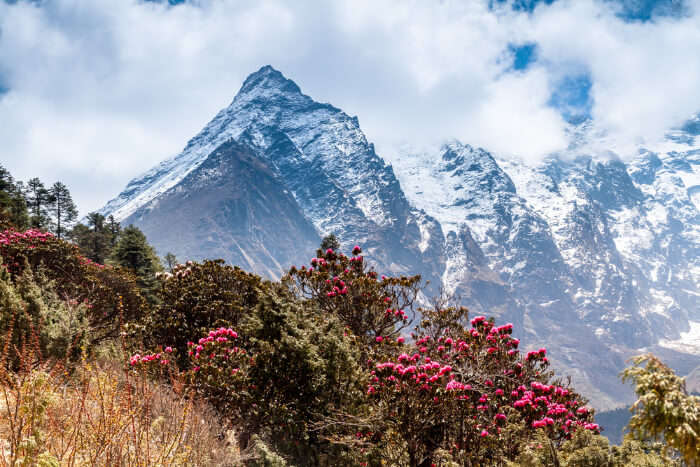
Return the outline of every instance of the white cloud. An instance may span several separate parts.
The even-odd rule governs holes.
[[[538,10],[532,20],[530,39],[536,41],[554,73],[569,66],[587,67],[593,79],[593,117],[599,127],[603,128],[622,144],[654,140],[671,127],[678,124],[700,109],[700,18],[697,13],[697,2],[689,5],[691,16],[679,18],[658,18],[648,23],[620,21],[613,13],[613,5],[586,0],[566,1],[555,2],[550,8]]]
[[[566,145],[564,121],[548,104],[554,82],[570,69],[587,70],[593,81],[593,114],[597,124],[626,142],[660,134],[700,108],[700,24],[697,16],[627,24],[617,18],[606,2],[560,0],[529,15],[506,10],[490,11],[486,2],[385,2],[350,0],[344,2],[224,1],[211,0],[174,7],[131,0],[61,0],[36,7],[24,2],[11,6],[0,1],[0,77],[12,90],[0,99],[0,160],[19,178],[38,176],[50,183],[59,178],[69,184],[82,211],[96,209],[122,189],[129,179],[178,151],[220,109],[230,102],[246,76],[268,62],[296,81],[305,93],[357,115],[370,140],[376,141],[380,154],[405,141],[420,145],[455,137],[493,150],[535,158]],[[507,44],[537,41],[539,62],[524,72],[508,73]]]

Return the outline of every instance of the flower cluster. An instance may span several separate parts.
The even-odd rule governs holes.
[[[6,263],[3,265],[9,272],[19,274],[23,265],[21,263],[21,253],[36,253],[33,251],[47,242],[56,238],[53,234],[35,229],[31,229],[23,232],[12,230],[7,230],[0,232],[0,254]]]
[[[160,352],[158,353],[153,353],[141,355],[137,353],[130,357],[129,364],[133,367],[142,364],[154,363],[158,363],[162,365],[168,365],[170,361],[167,356]],[[173,351],[172,347],[166,347],[163,352],[166,354],[171,354]]]
[[[29,241],[31,246],[33,242],[35,247],[37,242],[45,242],[49,239],[56,238],[53,234],[36,229],[29,229],[29,230],[22,232],[11,230],[0,232],[0,245],[8,245],[14,243]]]
[[[234,343],[239,336],[237,332],[230,328],[221,327],[210,331],[206,336],[201,338],[197,342],[187,341],[187,354],[190,359],[193,378],[192,382],[195,386],[212,394],[220,394],[214,398],[224,399],[230,390],[234,389],[234,385],[241,382],[240,378],[243,374],[242,368],[254,360],[245,358],[247,351]],[[229,404],[234,401],[218,400],[216,404]],[[217,386],[216,390],[212,390],[212,385]]]
[[[513,324],[497,326],[481,315],[471,320],[471,328],[454,330],[435,335],[415,335],[412,346],[390,359],[376,363],[370,373],[367,393],[386,413],[402,417],[397,422],[404,426],[416,426],[415,439],[420,442],[421,432],[442,433],[445,438],[444,444],[466,446],[500,437],[507,422],[511,420],[535,431],[542,428],[554,440],[568,439],[576,428],[582,428],[598,433],[600,429],[592,420],[592,413],[585,407],[577,394],[568,388],[548,382],[546,348],[522,356],[518,348],[520,341],[512,336]]]
[[[599,433],[599,425],[589,422],[589,410],[583,406],[579,398],[571,397],[572,392],[568,389],[555,385],[543,384],[537,381],[532,381],[529,389],[522,384],[510,394],[515,400],[511,405],[521,411],[527,419],[532,420],[531,424],[532,428],[540,428],[551,427],[565,435],[569,435],[574,428],[582,427]]]
[[[187,343],[189,349],[187,354],[197,360],[199,360],[201,352],[205,352],[206,349],[216,347],[208,344],[223,344],[229,342],[229,340],[238,338],[238,334],[230,328],[222,327],[218,329],[210,331],[206,337],[200,338],[196,344],[191,341]],[[245,352],[237,347],[226,346],[222,349],[219,349],[219,352],[223,352],[220,356],[225,360],[229,359],[231,354]],[[211,360],[218,355],[215,353],[207,354]]]
[[[104,269],[106,266],[102,264],[95,262],[88,258],[84,257],[80,257],[79,260],[80,264],[87,266],[91,266],[96,267],[100,269]]]
[[[355,246],[350,257],[331,249],[317,251],[316,257],[311,258],[309,268],[303,265],[299,268],[291,266],[286,281],[295,285],[294,290],[300,292],[306,298],[313,298],[325,312],[337,314],[354,335],[367,338],[369,343],[379,343],[397,337],[401,329],[407,326],[411,320],[409,314],[418,291],[419,276],[394,278],[385,276],[379,277],[377,273],[369,268],[359,246]]]
[[[51,233],[35,229],[30,229],[25,231],[7,230],[0,232],[0,253],[5,257],[12,258],[16,256],[16,251],[10,251],[8,247],[13,247],[18,250],[28,252],[33,250],[50,248],[50,245],[58,241],[57,237]],[[78,254],[76,249],[75,257],[80,265],[95,267],[99,269],[105,268],[104,265],[94,262],[88,258]],[[19,272],[18,268],[22,265],[19,262],[15,261],[2,265],[12,272]]]

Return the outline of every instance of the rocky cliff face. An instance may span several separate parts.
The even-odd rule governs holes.
[[[473,310],[513,322],[523,332],[526,345],[549,345],[558,368],[573,376],[577,386],[600,407],[611,407],[629,400],[631,394],[620,387],[617,377],[627,355],[649,348],[662,353],[683,372],[697,367],[700,349],[686,343],[700,340],[700,150],[696,146],[693,124],[671,133],[661,147],[642,149],[630,163],[586,151],[581,146],[531,165],[514,157],[502,158],[454,140],[432,151],[402,151],[387,165],[361,131],[358,120],[330,105],[318,103],[301,92],[298,86],[271,67],[264,67],[246,80],[235,99],[189,142],[183,152],[134,180],[102,212],[142,228],[161,254],[171,250],[181,258],[219,257],[270,277],[278,277],[289,265],[307,262],[323,235],[335,232],[346,250],[359,242],[380,272],[420,274],[430,281],[429,294],[443,288]]]

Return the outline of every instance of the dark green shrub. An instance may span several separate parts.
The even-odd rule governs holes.
[[[324,438],[317,426],[337,411],[351,411],[363,403],[364,377],[358,362],[358,351],[335,318],[325,317],[308,304],[302,304],[282,288],[266,286],[260,289],[255,299],[258,303],[237,318],[236,330],[226,324],[196,336],[203,336],[186,344],[185,357],[189,362],[183,366],[190,368],[188,379],[198,395],[205,398],[238,428],[241,446],[245,448],[254,434],[259,435],[294,464],[322,457],[335,459],[347,454],[344,447],[335,445]],[[132,365],[147,363],[160,366],[172,349],[161,346],[161,353],[132,356]],[[202,265],[193,265],[193,271]],[[231,270],[236,275],[241,271]]]
[[[89,350],[102,341],[118,337],[121,324],[139,319],[145,306],[133,276],[118,268],[107,267],[94,263],[80,255],[77,247],[50,234],[36,230],[21,232],[10,230],[0,233],[0,256],[10,281],[25,301],[43,294],[42,303],[53,303],[54,314],[60,315],[61,305],[56,300],[64,301],[67,306],[81,305],[80,320],[84,319],[89,330],[86,336]],[[28,308],[29,316],[34,316],[34,325],[50,326],[52,321],[47,318],[40,322],[35,321],[39,315],[35,309],[43,309],[43,305]],[[6,324],[11,319],[9,308],[0,310]],[[29,292],[38,288],[39,292]],[[48,294],[56,298],[47,298]],[[30,303],[39,303],[36,299]]]
[[[188,340],[204,335],[212,329],[223,327],[237,327],[242,317],[251,313],[258,303],[260,291],[268,287],[258,276],[224,264],[222,260],[194,262],[176,266],[172,273],[162,273],[158,291],[159,302],[144,319],[141,331],[146,348],[154,348],[159,345],[169,346],[177,350],[178,362],[183,369],[187,367],[186,353]]]
[[[6,365],[10,368],[18,368],[20,357],[26,347],[32,348],[27,354],[39,359],[59,360],[77,356],[82,348],[86,348],[89,342],[90,330],[88,320],[88,308],[87,303],[63,299],[56,294],[53,282],[47,279],[42,268],[35,273],[31,268],[25,268],[22,274],[13,281],[5,268],[0,266],[0,334],[4,339],[2,346]],[[36,362],[24,362],[31,365]]]

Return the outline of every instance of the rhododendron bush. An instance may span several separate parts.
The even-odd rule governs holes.
[[[215,322],[228,324],[177,336],[167,331],[168,314],[164,316],[157,333],[164,337],[157,349],[132,355],[129,363],[137,369],[146,368],[154,374],[163,373],[165,367],[186,373],[188,384],[199,395],[205,398],[238,428],[240,444],[244,447],[250,443],[252,435],[259,434],[289,458],[301,463],[310,458],[327,455],[337,459],[345,449],[330,442],[313,429],[314,424],[336,412],[362,404],[365,376],[359,365],[359,353],[339,321],[331,316],[325,316],[311,303],[301,303],[284,288],[274,284],[251,280],[254,276],[221,265],[206,262],[202,264],[193,263],[176,269],[175,275],[163,277],[163,291],[173,291],[174,296],[196,305],[192,311],[181,307],[182,315],[175,313],[169,319],[187,321],[191,315],[195,323]],[[237,290],[248,290],[250,299],[246,302],[238,298],[232,304],[219,302],[220,293],[205,287],[193,287],[203,279],[196,277],[204,270],[218,273],[210,276],[218,282],[225,280]]]
[[[2,262],[0,269],[7,291],[3,295],[5,304],[0,310],[0,332],[6,333],[13,322],[13,341],[18,348],[29,339],[31,328],[41,331],[41,350],[54,356],[73,347],[79,347],[84,338],[88,351],[95,344],[118,336],[120,322],[137,319],[142,310],[143,302],[132,276],[119,269],[96,264],[81,255],[75,246],[46,232],[32,229],[23,232],[12,230],[0,231],[0,255]],[[9,288],[15,288],[17,297],[13,298]]]
[[[553,380],[544,348],[522,355],[518,349],[520,341],[512,336],[513,325],[496,326],[482,315],[471,319],[471,327],[435,327],[429,317],[416,331],[411,344],[404,347],[399,354],[375,364],[366,393],[384,416],[380,429],[373,431],[369,437],[372,442],[381,442],[382,429],[400,433],[407,450],[411,465],[419,465],[433,458],[438,450],[448,451],[456,462],[490,463],[517,455],[521,445],[541,431],[555,444],[567,440],[576,429],[584,429],[599,433],[599,427],[593,421],[593,415],[579,395],[559,381]],[[456,310],[435,310],[432,315],[460,313]],[[424,331],[438,329],[438,334]]]
[[[287,277],[284,281],[298,295],[312,301],[325,313],[338,317],[356,337],[363,338],[366,343],[381,342],[385,337],[394,338],[413,321],[413,305],[420,288],[420,276],[394,278],[379,275],[367,265],[359,246],[355,246],[350,257],[330,249],[317,251],[317,256],[310,260],[310,266],[291,267]]]
[[[466,309],[440,306],[421,310],[422,321],[411,329],[414,302],[419,291],[420,276],[394,278],[378,275],[369,267],[357,246],[349,257],[333,250],[319,251],[308,266],[292,267],[281,283],[260,281],[257,277],[218,262],[188,263],[161,277],[161,303],[147,320],[152,344],[160,350],[133,355],[129,363],[136,368],[150,367],[157,373],[167,366],[186,373],[190,385],[240,428],[240,445],[245,446],[251,435],[264,433],[265,439],[289,459],[303,463],[311,459],[333,459],[333,463],[388,461],[420,465],[450,460],[465,465],[489,464],[498,459],[515,459],[530,441],[544,437],[555,449],[579,430],[599,433],[591,412],[577,393],[552,375],[545,348],[522,353],[511,324],[499,325],[481,315],[470,320]]]
[[[189,262],[175,266],[172,273],[159,273],[160,283],[158,294],[159,302],[143,320],[141,333],[146,346],[166,345],[176,348],[180,365],[186,365],[187,341],[218,327],[236,327],[243,316],[251,312],[258,303],[260,291],[267,287],[260,277],[246,272],[239,268],[226,265],[222,260],[208,260],[201,263]]]

